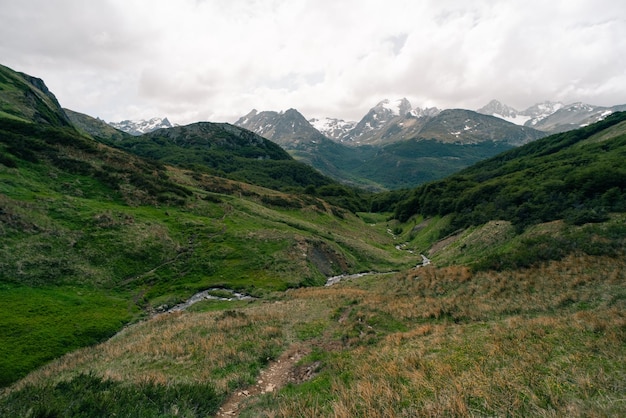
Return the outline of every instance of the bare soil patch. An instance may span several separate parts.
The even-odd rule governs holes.
[[[256,384],[250,386],[245,389],[234,392],[223,404],[217,414],[218,417],[235,417],[239,416],[239,412],[246,402],[256,396],[277,391],[288,383],[300,383],[310,379],[314,376],[319,365],[316,364],[296,366],[297,362],[305,356],[310,353],[310,349],[299,344],[295,344],[290,347],[275,361],[269,364],[267,368],[262,370]]]

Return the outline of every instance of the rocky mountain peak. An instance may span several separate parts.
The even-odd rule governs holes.
[[[142,119],[140,120],[124,120],[120,122],[109,122],[109,125],[117,129],[135,136],[141,135],[150,132],[160,129],[171,128],[174,126],[165,116],[164,118],[157,117],[147,120]]]
[[[410,103],[406,98],[403,98],[392,101],[388,99],[383,100],[376,105],[370,112],[381,113],[386,115],[399,116],[404,116],[412,110],[412,107]]]
[[[500,115],[506,117],[513,117],[517,116],[519,112],[515,109],[500,102],[500,101],[493,99],[488,104],[477,110],[478,114],[479,113],[490,115]]]

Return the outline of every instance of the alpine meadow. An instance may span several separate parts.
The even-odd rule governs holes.
[[[200,122],[131,135],[88,115],[63,108],[42,80],[0,65],[0,417],[239,417],[626,416],[626,112],[615,111],[586,126],[551,134],[513,128],[494,117],[446,110],[424,121],[429,136],[400,139],[376,152],[313,136],[315,147],[285,147],[239,124]],[[485,141],[466,145],[439,140],[437,128],[448,114],[464,124],[469,116],[479,121]],[[496,142],[505,131],[524,136],[517,142]],[[344,171],[337,169],[338,156],[356,156]],[[387,164],[403,168],[385,173]],[[412,170],[421,160],[428,168]],[[417,153],[424,148],[438,158]]]

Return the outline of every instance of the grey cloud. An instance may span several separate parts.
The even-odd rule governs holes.
[[[253,108],[275,110],[294,107],[316,113],[305,116],[360,117],[379,100],[407,96],[417,106],[478,108],[494,97],[520,109],[544,100],[583,101],[601,105],[626,104],[626,4],[612,0],[581,0],[577,2],[525,0],[467,2],[459,0],[406,1],[348,0],[323,6],[319,2],[183,0],[102,0],[94,3],[78,0],[0,0],[0,63],[45,79],[63,104],[85,106],[76,110],[105,117],[127,111],[125,118],[147,117],[151,111],[180,123],[193,122],[195,117],[211,117],[232,121]]]

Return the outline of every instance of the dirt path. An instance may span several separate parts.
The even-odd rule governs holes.
[[[266,369],[262,370],[257,383],[243,390],[238,390],[231,395],[220,408],[216,416],[219,417],[237,417],[244,402],[252,397],[266,393],[274,392],[290,382],[298,383],[310,379],[314,375],[317,365],[314,364],[307,367],[297,368],[296,363],[310,352],[310,348],[299,346],[301,345],[292,345],[275,361],[270,364]]]

